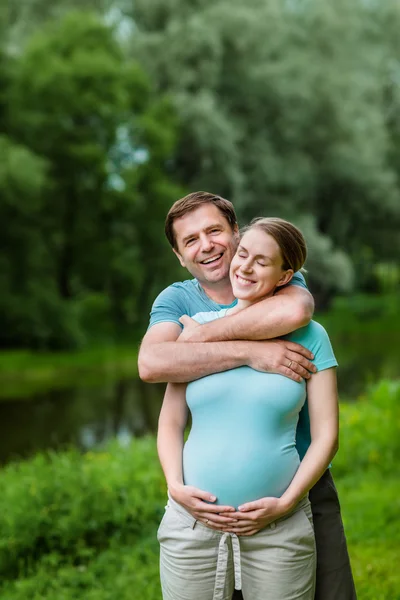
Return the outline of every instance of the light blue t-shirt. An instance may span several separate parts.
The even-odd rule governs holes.
[[[196,279],[192,279],[172,284],[161,292],[154,301],[150,315],[150,322],[149,327],[162,322],[172,322],[176,323],[182,327],[179,321],[180,317],[185,314],[191,317],[199,312],[217,311],[235,306],[238,303],[236,299],[229,305],[218,304],[208,297],[199,283]],[[307,289],[307,285],[303,276],[300,272],[296,272],[288,285],[297,285]]]
[[[306,402],[306,385],[277,374],[263,373],[245,366],[204,377],[187,385],[186,400],[192,414],[192,428],[184,448],[183,459],[184,480],[187,485],[193,485],[216,495],[218,504],[225,504],[237,507],[246,502],[269,496],[280,497],[289,485],[300,464],[299,452],[296,448],[296,430],[300,411]],[[327,333],[321,325],[313,321],[285,338],[300,343],[314,353],[314,362],[320,371],[337,365]],[[225,315],[226,310],[195,315],[195,319],[202,323]],[[310,442],[308,420],[308,439],[301,440],[304,453]]]

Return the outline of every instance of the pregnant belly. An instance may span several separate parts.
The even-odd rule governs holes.
[[[198,445],[196,438],[189,438],[184,448],[183,459],[184,480],[186,485],[192,485],[217,496],[217,504],[237,507],[246,502],[269,496],[280,497],[289,485],[299,466],[299,457],[293,442],[286,445],[279,444],[276,440],[266,440],[261,443],[249,442],[244,446],[237,440],[207,440],[207,444]]]

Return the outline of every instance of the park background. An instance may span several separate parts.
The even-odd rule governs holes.
[[[316,318],[328,328],[340,364],[341,446],[332,468],[339,489],[359,600],[398,600],[400,596],[400,521],[399,480],[400,436],[399,265],[400,233],[400,2],[389,0],[212,0],[23,0],[0,5],[0,286],[0,598],[6,600],[57,600],[160,599],[155,531],[164,509],[166,489],[157,463],[154,434],[164,386],[145,385],[137,379],[137,353],[153,297],[171,282],[186,277],[163,238],[163,221],[171,203],[186,193],[202,188],[233,200],[242,225],[257,215],[288,217],[301,227],[309,241],[308,284],[316,300]]]

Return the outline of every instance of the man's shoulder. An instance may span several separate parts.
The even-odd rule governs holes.
[[[199,285],[196,279],[189,279],[187,280],[175,282],[171,284],[163,290],[160,293],[157,298],[164,297],[172,297],[170,298],[178,297],[182,295],[199,293]]]

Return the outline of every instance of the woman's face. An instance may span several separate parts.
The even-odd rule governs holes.
[[[234,295],[240,300],[244,300],[250,304],[272,295],[276,287],[288,283],[293,275],[293,270],[282,270],[283,261],[280,249],[275,239],[260,228],[254,227],[244,234],[231,263],[230,272],[230,277]]]

